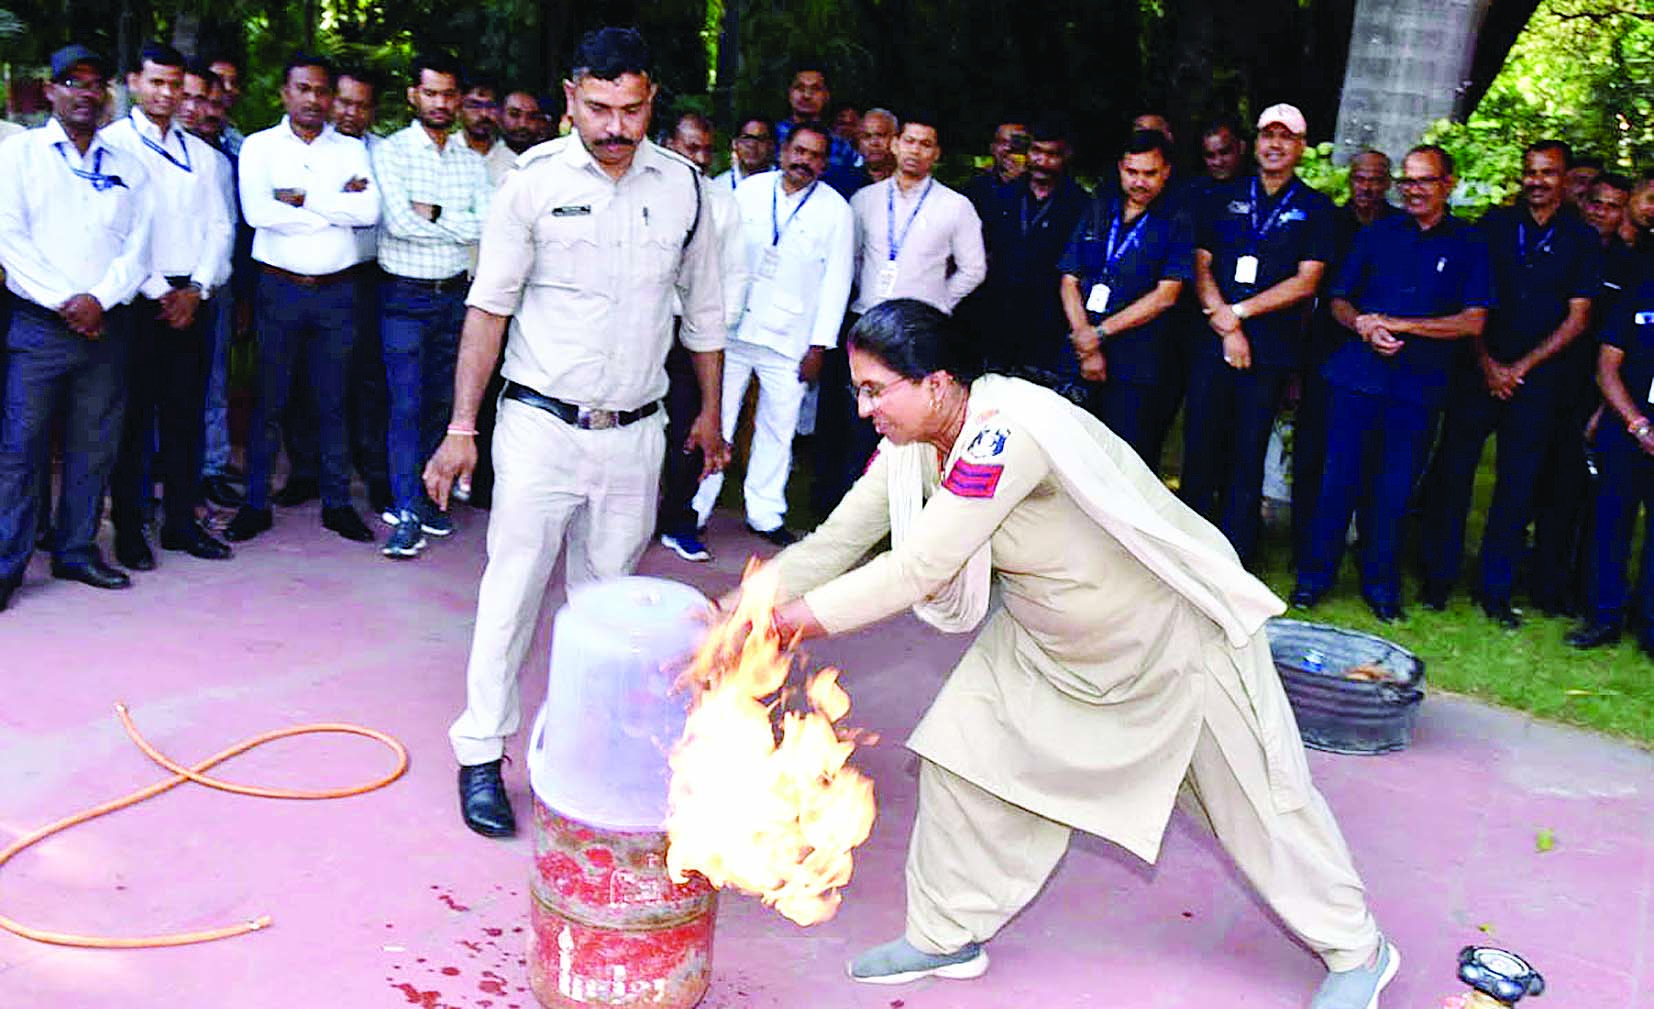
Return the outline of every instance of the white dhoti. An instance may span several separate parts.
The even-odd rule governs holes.
[[[550,576],[567,537],[566,581],[571,586],[632,573],[654,527],[665,439],[663,410],[628,426],[602,430],[580,430],[539,409],[508,399],[501,401],[492,444],[495,482],[487,536],[488,561],[479,588],[476,624],[467,669],[467,706],[448,732],[458,763],[471,766],[501,758],[505,741],[520,725],[519,670],[533,637]]]

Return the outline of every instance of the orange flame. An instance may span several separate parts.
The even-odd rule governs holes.
[[[797,924],[810,925],[833,917],[852,874],[852,849],[867,839],[876,815],[872,782],[846,763],[861,735],[836,725],[850,710],[850,697],[837,683],[838,671],[830,668],[811,676],[806,687],[809,712],[782,712],[778,736],[773,717],[797,652],[792,641],[783,642],[770,620],[779,585],[774,569],[752,562],[744,575],[741,601],[732,613],[712,627],[684,677],[696,694],[682,737],[671,756],[668,867],[674,880],[682,882],[690,871],[700,872],[713,884],[755,895]]]

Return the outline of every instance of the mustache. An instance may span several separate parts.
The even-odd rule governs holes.
[[[623,136],[612,136],[605,137],[596,142],[598,146],[622,146],[631,147],[636,145],[636,141]]]
[[[816,170],[812,164],[805,162],[794,162],[785,166],[787,171],[800,171],[812,175],[816,175]]]

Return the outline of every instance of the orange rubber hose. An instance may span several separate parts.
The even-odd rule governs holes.
[[[379,789],[397,780],[406,771],[409,760],[406,748],[395,738],[373,729],[348,723],[320,723],[292,726],[251,736],[187,769],[159,752],[138,732],[124,703],[116,703],[115,710],[130,738],[150,759],[173,773],[172,777],[72,815],[30,833],[0,851],[0,869],[16,855],[48,837],[85,822],[134,805],[188,781],[237,794],[270,798],[311,800],[347,797]],[[371,783],[338,789],[307,791],[244,785],[206,776],[203,772],[220,763],[260,745],[282,738],[309,733],[337,733],[357,735],[383,742],[397,755],[397,765],[389,774]],[[180,946],[227,938],[262,929],[272,922],[267,914],[243,923],[213,929],[138,937],[99,937],[32,928],[5,915],[0,915],[0,929],[40,943],[86,948],[120,949]]]

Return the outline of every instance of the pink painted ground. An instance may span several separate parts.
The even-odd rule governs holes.
[[[532,1008],[523,958],[530,840],[485,841],[459,823],[446,727],[458,708],[482,546],[482,516],[463,511],[460,533],[412,563],[395,564],[319,529],[315,507],[280,513],[277,528],[222,565],[170,554],[131,591],[111,594],[48,579],[40,559],[0,626],[0,839],[156,779],[158,773],[123,736],[110,707],[123,699],[160,749],[187,763],[252,733],[297,722],[344,720],[369,724],[402,738],[414,759],[407,778],[371,796],[315,804],[248,799],[187,787],[49,842],[0,871],[0,912],[41,928],[129,934],[207,927],[271,913],[269,930],[212,945],[126,953],[44,947],[0,933],[0,1005],[3,1009]],[[1302,1007],[1320,976],[1319,964],[1284,934],[1200,827],[1179,814],[1158,867],[1145,867],[1095,838],[1080,837],[1042,896],[991,945],[994,967],[982,980],[886,988],[856,986],[841,976],[848,955],[901,931],[902,858],[914,804],[914,761],[899,744],[964,646],[903,619],[813,651],[847,670],[855,721],[885,738],[858,761],[877,781],[881,815],[837,919],[806,931],[739,896],[723,900],[708,1008],[1002,1009],[1006,1007]],[[1463,943],[1495,941],[1532,957],[1552,984],[1541,1006],[1654,1006],[1654,759],[1648,753],[1448,697],[1430,697],[1411,751],[1375,758],[1311,755],[1318,781],[1338,813],[1381,920],[1405,955],[1385,1006],[1426,1009],[1454,990],[1453,957]],[[358,782],[383,772],[389,757],[367,740],[311,738],[275,744],[222,767],[231,780],[310,787]],[[731,585],[753,541],[723,514],[714,521],[715,566],[689,565],[653,547],[642,570],[718,590]],[[545,636],[523,681],[529,715],[544,691]],[[506,770],[522,822],[528,819],[522,764]],[[1554,832],[1554,851],[1535,850],[1541,828]]]

